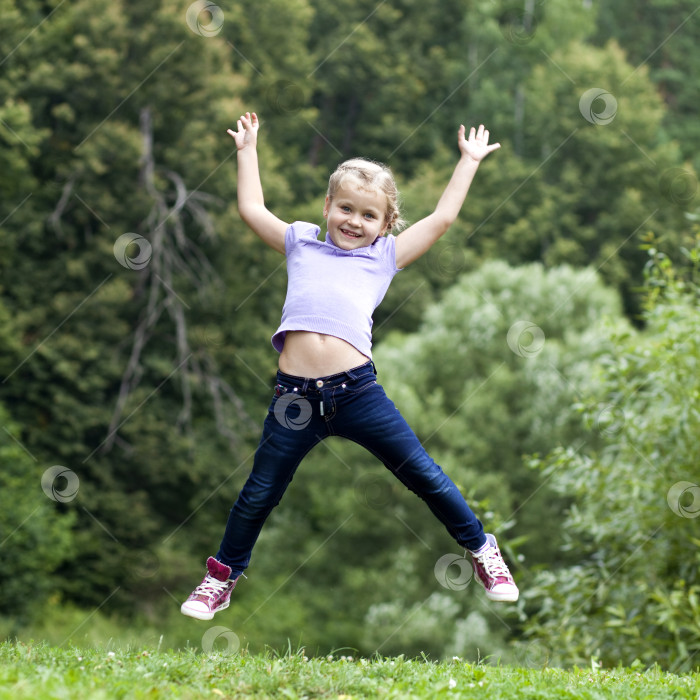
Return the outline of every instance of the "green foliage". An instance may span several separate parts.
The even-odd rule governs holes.
[[[527,631],[550,648],[553,660],[576,664],[594,654],[605,663],[658,663],[673,669],[697,668],[700,648],[700,609],[699,605],[700,543],[695,525],[700,495],[697,479],[700,388],[699,380],[700,346],[697,330],[698,289],[694,281],[680,280],[665,256],[653,249],[649,276],[654,288],[664,290],[647,305],[645,333],[611,333],[612,348],[600,356],[596,370],[578,408],[590,430],[602,439],[602,444],[561,447],[545,458],[532,460],[554,490],[573,499],[563,526],[566,549],[577,554],[575,564],[540,574],[526,596],[533,614]]]
[[[697,81],[688,80],[687,76],[700,70],[700,57],[696,50],[700,37],[700,28],[697,21],[698,5],[694,0],[680,0],[674,3],[667,0],[650,0],[642,4],[629,0],[623,0],[615,3],[600,3],[595,41],[604,41],[614,36],[628,54],[630,63],[637,68],[644,66],[668,109],[664,121],[664,133],[678,143],[684,157],[692,162],[696,172],[700,170],[697,145],[700,140],[700,126],[696,117],[696,106],[700,97]]]
[[[695,9],[686,3],[572,3],[567,0],[416,3],[404,0],[327,3],[305,0],[220,4],[224,22],[216,36],[204,36],[187,18],[188,3],[169,0],[150,2],[0,0],[0,351],[0,399],[12,414],[3,448],[11,462],[4,526],[12,532],[29,512],[37,511],[0,550],[9,576],[23,582],[24,548],[45,553],[53,593],[34,615],[71,617],[76,606],[126,612],[156,627],[176,599],[188,594],[207,554],[215,552],[230,504],[245,479],[274,378],[276,354],[269,343],[285,296],[284,260],[246,229],[235,210],[235,149],[225,133],[242,109],[256,109],[262,118],[260,160],[267,204],[282,218],[320,221],[328,171],[342,158],[356,154],[388,161],[398,175],[409,220],[431,212],[454,165],[457,125],[484,122],[504,147],[481,167],[459,222],[427,255],[396,278],[375,318],[375,341],[382,380],[436,456],[496,530],[517,522],[509,554],[550,565],[558,534],[544,547],[535,544],[543,522],[559,522],[569,494],[553,497],[519,466],[520,455],[582,440],[578,417],[565,409],[590,385],[594,358],[614,357],[615,337],[634,337],[598,276],[623,293],[624,307],[631,318],[642,307],[635,295],[644,264],[637,240],[651,231],[673,251],[689,225],[682,213],[695,206],[697,141]],[[255,649],[299,637],[325,649],[346,642],[367,651],[478,655],[503,651],[508,632],[468,591],[447,591],[429,572],[453,544],[422,506],[357,446],[331,440],[310,457],[262,535],[248,584],[237,588],[236,627]],[[80,478],[76,501],[54,505],[39,487],[45,467],[64,464]],[[546,334],[542,351],[529,359],[514,354],[505,341],[516,320],[530,320]],[[613,93],[618,109],[610,124],[590,124],[580,109],[579,98],[593,86]],[[125,232],[144,236],[153,254],[143,270],[130,269],[115,254],[114,244]],[[517,270],[499,264],[477,269],[492,259],[541,264]],[[586,444],[602,450],[600,430]]]
[[[210,327],[223,325],[216,299],[228,282],[237,282],[257,252],[239,241],[234,266],[213,266],[215,231],[226,230],[216,218],[233,215],[223,207],[223,196],[236,189],[233,169],[220,168],[234,154],[230,144],[222,154],[221,141],[232,109],[240,109],[230,91],[241,88],[242,80],[227,68],[229,48],[223,41],[208,42],[189,29],[177,3],[151,4],[145,17],[142,4],[75,3],[59,7],[51,18],[39,23],[44,4],[35,3],[22,14],[13,13],[14,3],[4,0],[16,36],[33,36],[6,51],[4,62],[13,80],[1,83],[8,96],[5,116],[20,137],[22,120],[32,123],[23,148],[9,142],[0,151],[14,181],[3,204],[3,299],[14,320],[13,341],[3,354],[3,397],[22,429],[21,444],[42,463],[65,465],[79,476],[81,487],[75,511],[78,523],[70,555],[52,580],[58,596],[99,606],[117,589],[134,594],[140,583],[138,557],[146,558],[207,499],[229,473],[222,456],[240,445],[249,426],[237,391],[220,378],[215,354],[230,354],[230,336],[211,336]],[[146,236],[152,254],[149,266],[130,270],[113,246],[128,231]],[[188,337],[183,319],[187,311],[197,320]],[[132,609],[132,603],[121,596],[111,602]]]
[[[675,250],[687,225],[683,215],[689,201],[669,190],[665,181],[683,171],[691,184],[696,179],[691,169],[684,171],[678,145],[659,138],[664,112],[661,101],[642,69],[636,73],[614,42],[598,50],[582,43],[569,43],[553,51],[549,61],[536,65],[524,85],[526,122],[522,155],[528,171],[513,169],[513,180],[501,179],[503,191],[514,195],[481,232],[475,244],[513,263],[540,260],[547,264],[595,265],[605,280],[622,291],[627,313],[632,316],[640,309],[633,289],[640,284],[644,259],[638,250],[641,236],[651,230],[660,229],[669,239],[666,245]],[[603,94],[595,100],[591,91]],[[608,121],[598,116],[609,114]],[[500,233],[491,233],[496,225]]]
[[[0,619],[9,618],[9,631],[15,631],[30,618],[34,609],[43,605],[47,598],[53,594],[54,585],[52,575],[61,563],[72,558],[74,539],[72,528],[76,520],[74,512],[62,506],[62,502],[51,497],[52,489],[49,483],[48,493],[42,493],[42,477],[48,466],[40,464],[21,444],[22,434],[21,428],[10,416],[7,410],[0,404],[0,464],[0,556]]]

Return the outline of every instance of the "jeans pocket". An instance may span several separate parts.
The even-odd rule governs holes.
[[[348,394],[350,395],[362,393],[371,387],[378,385],[374,375],[369,375],[367,376],[361,377],[355,380],[351,380],[343,383],[340,388],[344,394]]]

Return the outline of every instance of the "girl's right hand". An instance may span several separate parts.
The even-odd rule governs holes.
[[[237,121],[237,131],[228,128],[227,133],[232,136],[238,149],[241,150],[249,146],[255,147],[257,142],[257,134],[259,127],[259,121],[256,113],[247,113],[241,116]]]

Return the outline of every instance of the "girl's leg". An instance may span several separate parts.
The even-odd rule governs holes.
[[[379,384],[373,382],[363,386],[347,386],[345,392],[337,392],[337,420],[333,432],[353,440],[365,447],[379,458],[401,482],[420,497],[443,524],[459,545],[474,552],[487,543],[483,527],[454,483],[430,457],[410,427]]]
[[[306,421],[304,415],[298,413],[290,419],[284,411],[275,410],[276,396],[273,401],[264,424],[263,433],[254,458],[253,468],[230,513],[224,535],[216,559],[231,568],[232,579],[241,574],[248,566],[252,550],[266,519],[274,507],[279,503],[299,464],[306,453],[323,438],[317,419]],[[301,415],[302,421],[294,420]]]

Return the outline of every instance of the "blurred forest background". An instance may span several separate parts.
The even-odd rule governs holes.
[[[259,113],[261,170],[268,206],[283,219],[321,222],[328,171],[355,154],[387,162],[397,175],[409,221],[431,212],[457,160],[457,126],[485,124],[503,147],[483,162],[459,221],[427,255],[396,277],[375,318],[375,357],[380,379],[436,460],[447,470],[503,545],[523,594],[517,607],[490,604],[469,578],[463,554],[425,507],[368,454],[350,442],[327,440],[308,457],[262,535],[229,610],[215,619],[252,650],[305,646],[306,653],[394,654],[501,658],[522,664],[641,663],[682,670],[700,666],[700,339],[698,309],[700,122],[700,8],[695,0],[453,0],[222,1],[0,0],[0,634],[68,643],[88,640],[198,647],[209,626],[180,616],[179,605],[203,576],[205,558],[216,552],[231,505],[247,475],[274,383],[277,355],[269,342],[280,316],[286,287],[284,259],[258,241],[237,216],[235,146],[225,132],[246,109]]]

